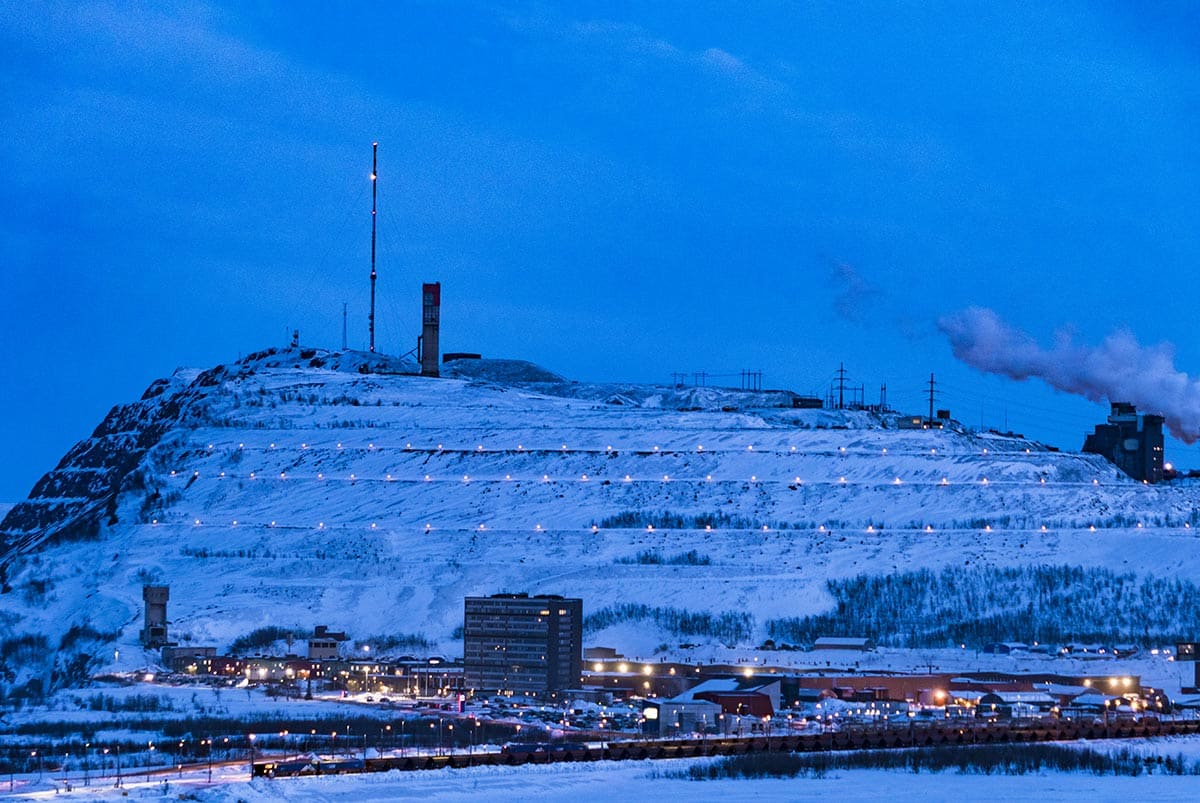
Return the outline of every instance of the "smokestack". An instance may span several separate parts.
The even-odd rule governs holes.
[[[938,325],[949,341],[956,358],[983,372],[998,374],[1020,381],[1036,377],[1055,389],[1081,396],[1093,401],[1120,401],[1132,403],[1138,408],[1161,413],[1170,433],[1189,444],[1200,439],[1200,381],[1174,367],[1174,347],[1168,343],[1142,347],[1130,331],[1120,330],[1109,335],[1097,346],[1076,346],[1066,332],[1058,332],[1052,348],[1044,349],[1029,335],[1005,323],[992,309],[973,307],[940,319]]]
[[[440,319],[440,282],[438,283],[425,283],[422,288],[423,308],[422,322],[421,376],[439,377],[439,341]]]

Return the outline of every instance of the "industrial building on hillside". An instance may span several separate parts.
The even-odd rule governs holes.
[[[464,670],[466,687],[482,692],[547,695],[579,686],[582,670],[582,603],[581,599],[556,596],[529,596],[525,594],[499,594],[487,597],[467,597],[464,602]]]
[[[169,586],[144,585],[142,594],[144,602],[144,626],[140,634],[143,646],[151,648],[160,647],[168,643],[168,632],[167,605],[169,597]]]
[[[1164,459],[1163,416],[1150,414],[1138,414],[1134,405],[1123,402],[1113,402],[1106,424],[1097,425],[1094,432],[1086,437],[1082,452],[1102,455],[1133,479],[1156,483],[1163,479]]]
[[[422,332],[418,345],[418,358],[423,376],[439,377],[440,325],[440,282],[437,283],[423,283],[422,288]]]

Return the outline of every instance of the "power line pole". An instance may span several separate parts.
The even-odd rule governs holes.
[[[928,383],[928,396],[929,410],[928,423],[932,426],[934,418],[935,381],[934,373],[931,373]]]
[[[342,349],[343,351],[347,350],[347,303],[343,302],[343,316],[342,339]]]
[[[840,410],[844,409],[844,395],[846,383],[846,373],[844,367],[844,363],[840,363],[838,371],[838,409]]]
[[[373,150],[373,164],[371,176],[372,188],[372,214],[370,292],[369,333],[369,349],[371,353],[375,353],[375,321],[376,271],[376,222],[377,212],[376,208],[377,192],[377,141],[372,144]]]

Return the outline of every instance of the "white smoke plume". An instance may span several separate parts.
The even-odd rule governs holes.
[[[1043,348],[1029,335],[1007,324],[992,309],[972,307],[939,319],[938,326],[948,339],[955,357],[981,371],[1002,375],[1022,381],[1035,377],[1059,390],[1083,396],[1093,401],[1124,401],[1133,403],[1140,411],[1163,415],[1168,429],[1176,437],[1190,444],[1200,438],[1200,381],[1176,369],[1174,364],[1175,350],[1169,342],[1143,347],[1130,331],[1119,330],[1109,335],[1097,346],[1076,345],[1068,332],[1057,332],[1052,348]]]

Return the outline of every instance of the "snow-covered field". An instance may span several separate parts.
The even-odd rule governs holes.
[[[894,799],[1020,801],[1037,800],[1124,801],[1135,800],[1180,801],[1195,799],[1196,778],[1184,776],[1099,777],[1085,774],[1048,772],[1019,776],[959,774],[955,771],[916,774],[877,770],[831,771],[827,776],[814,778],[698,781],[664,777],[701,760],[623,762],[606,764],[505,767],[300,779],[247,781],[245,768],[219,769],[211,786],[202,774],[148,782],[135,776],[120,790],[107,786],[78,787],[70,794],[55,792],[46,779],[20,778],[19,798],[180,800],[245,802],[350,800],[366,802],[399,800],[477,801],[550,801],[674,799],[755,803],[765,800],[816,800],[875,801],[885,796]],[[1128,746],[1149,754],[1200,759],[1200,739],[1170,738],[1140,742],[1078,743],[1080,747],[1117,750]]]
[[[885,796],[894,799],[1025,801],[1032,799],[1055,800],[1193,800],[1196,780],[1186,777],[1100,778],[1074,774],[1051,774],[1017,777],[965,775],[950,773],[912,775],[905,773],[863,770],[836,772],[825,778],[691,781],[660,777],[670,762],[655,762],[654,767],[641,763],[613,767],[583,766],[524,768],[486,768],[450,778],[422,778],[336,779],[332,781],[300,781],[295,789],[261,783],[238,785],[215,791],[209,799],[223,801],[313,801],[339,798],[366,801],[425,799],[444,801],[514,800],[573,801],[584,799],[675,799],[753,803],[764,800],[813,800],[876,801]]]

